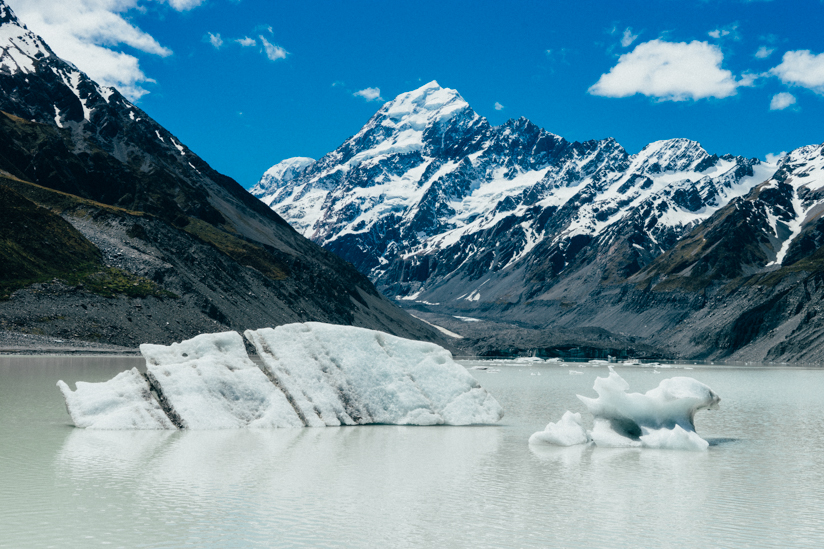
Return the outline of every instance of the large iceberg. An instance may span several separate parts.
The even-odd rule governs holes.
[[[146,376],[156,394],[162,399],[164,410],[177,427],[195,429],[220,429],[250,427],[301,427],[303,423],[284,395],[248,357],[242,337],[236,331],[214,334],[203,334],[189,340],[169,346],[145,344],[140,346],[141,354],[146,358],[147,368]]]
[[[498,402],[461,366],[453,361],[450,352],[434,344],[414,341],[367,329],[318,323],[307,323],[245,331],[246,338],[254,345],[262,363],[260,367],[247,356],[243,339],[237,332],[206,334],[169,346],[142,344],[139,349],[146,359],[145,375],[133,369],[102,383],[78,382],[74,392],[62,381],[57,382],[73,421],[79,427],[94,429],[225,429],[249,427],[314,427],[363,424],[450,425],[487,424],[498,422],[504,414]]]
[[[560,422],[548,424],[545,430],[533,434],[529,440],[529,444],[547,444],[567,446],[591,442],[598,446],[615,447],[636,447],[705,450],[710,445],[695,432],[694,415],[701,409],[718,409],[720,397],[706,385],[690,377],[675,377],[663,380],[658,387],[644,394],[628,392],[629,384],[610,367],[609,377],[598,377],[594,383],[597,399],[577,395],[594,417],[593,430],[587,431],[583,428],[581,414],[566,412]]]

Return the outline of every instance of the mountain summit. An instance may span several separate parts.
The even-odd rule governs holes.
[[[628,276],[671,247],[688,230],[774,172],[775,168],[752,158],[710,156],[697,142],[677,138],[653,143],[631,156],[613,138],[582,143],[566,141],[520,117],[495,128],[470,108],[457,92],[432,82],[387,102],[356,135],[316,162],[305,162],[275,183],[269,175],[252,191],[303,234],[352,262],[386,293],[394,297],[427,301],[514,302],[527,299],[560,281],[559,274],[577,268],[576,255],[608,234],[633,229],[622,257],[611,267]],[[530,273],[538,263],[549,269],[538,286]]]

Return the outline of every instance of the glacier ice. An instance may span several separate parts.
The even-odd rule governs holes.
[[[235,332],[205,334],[169,346],[144,344],[139,347],[146,360],[146,374],[131,369],[104,383],[78,382],[74,392],[62,381],[57,382],[75,426],[94,429],[228,429],[250,427],[312,427],[365,424],[458,425],[495,423],[504,415],[500,404],[461,366],[453,361],[450,352],[434,344],[414,341],[367,329],[307,322],[244,332],[255,347],[263,364],[259,367],[247,356],[242,336]]]
[[[594,417],[593,429],[584,433],[580,415],[567,412],[557,424],[551,422],[545,429],[532,435],[529,440],[529,444],[549,444],[566,446],[591,442],[598,446],[613,447],[635,447],[704,450],[710,445],[695,432],[694,417],[696,412],[703,409],[717,409],[720,401],[719,396],[703,383],[688,377],[675,377],[663,380],[658,387],[644,394],[627,392],[630,386],[611,366],[608,377],[598,377],[594,383],[597,399],[577,395]]]
[[[582,417],[580,413],[574,413],[566,410],[561,420],[556,423],[549,423],[544,431],[540,431],[533,434],[529,440],[529,444],[549,444],[559,446],[572,446],[588,442],[587,433],[582,424]]]
[[[450,352],[432,343],[414,341],[367,329],[310,322],[303,324],[294,324],[245,332],[263,361],[264,369],[291,398],[310,426],[375,423],[412,424],[416,425],[494,423],[503,416],[501,407],[464,368],[453,361]]]
[[[304,425],[282,392],[268,380],[264,374],[248,357],[242,337],[236,331],[214,334],[203,334],[186,341],[168,346],[144,344],[139,347],[147,363],[147,377],[153,388],[165,402],[167,414],[174,418],[178,427],[196,429],[220,429],[250,427],[299,427]]]
[[[109,381],[100,383],[76,382],[76,391],[72,391],[63,380],[56,382],[65,399],[68,412],[77,427],[95,429],[169,429],[174,427],[156,400],[152,397],[149,384],[135,367],[119,374]]]

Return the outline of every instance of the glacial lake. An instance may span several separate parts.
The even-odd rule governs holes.
[[[55,381],[103,381],[143,361],[136,357],[2,357],[0,364],[0,548],[172,547],[346,547],[359,548],[486,547],[685,548],[699,547],[824,548],[824,369],[684,366],[670,368],[616,366],[633,392],[646,392],[667,377],[689,375],[710,386],[722,398],[720,410],[698,412],[696,430],[713,445],[705,452],[635,449],[529,447],[528,437],[569,410],[581,412],[591,425],[591,418],[574,395],[594,396],[594,378],[608,374],[605,365],[463,361],[473,375],[500,401],[507,416],[496,426],[444,427],[365,426],[317,429],[190,432],[89,432],[72,426]]]

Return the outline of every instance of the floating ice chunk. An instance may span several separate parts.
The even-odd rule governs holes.
[[[136,368],[122,372],[109,381],[99,383],[77,382],[75,391],[71,390],[67,384],[61,380],[56,383],[64,397],[69,414],[77,427],[91,429],[173,429],[174,426],[151,394],[149,384]]]
[[[244,332],[256,348],[267,374],[288,396],[292,403],[310,426],[377,423],[428,425],[441,424],[461,425],[498,422],[504,414],[501,406],[463,367],[453,361],[450,352],[434,344],[409,340],[367,329],[310,322]]]
[[[225,429],[247,427],[302,427],[303,423],[283,394],[248,357],[242,337],[236,331],[214,334],[203,334],[186,341],[168,346],[144,344],[139,347],[147,362],[147,377],[156,391],[168,415],[176,420],[178,427],[194,429]]]
[[[609,420],[596,418],[594,422],[593,429],[589,432],[589,436],[596,446],[617,448],[632,447],[641,447],[641,440],[634,440],[630,437],[624,436],[613,430],[612,426]]]
[[[677,425],[671,429],[644,429],[645,434],[640,437],[640,441],[644,447],[689,450],[707,450],[709,443],[698,435],[695,431],[688,431]]]
[[[597,378],[594,385],[599,398],[578,397],[587,407],[594,417],[594,424],[592,429],[581,443],[586,442],[587,438],[598,446],[617,447],[638,447],[701,450],[707,449],[708,443],[695,433],[694,414],[701,409],[716,409],[721,399],[709,387],[692,378],[678,377],[663,380],[658,387],[644,394],[628,393],[629,385],[610,367],[610,376]],[[567,412],[558,424],[550,423],[545,431],[536,433],[530,439],[531,443],[541,440],[547,441],[561,438],[559,434],[574,431],[573,414]]]
[[[58,383],[76,426],[103,429],[227,429],[247,427],[296,427],[376,423],[425,425],[494,423],[504,415],[499,403],[461,366],[453,361],[450,353],[437,345],[407,340],[376,331],[343,326],[308,323],[246,332],[265,362],[261,369],[248,358],[242,337],[236,332],[206,334],[168,346],[145,344],[139,347],[148,364],[145,377],[136,370],[125,372],[106,383],[78,383],[78,391],[71,391],[63,381]]]
[[[688,377],[675,377],[663,380],[658,387],[649,391],[645,394],[635,393],[626,393],[630,386],[611,367],[609,377],[596,379],[594,388],[600,397],[594,399],[577,395],[596,418],[602,418],[609,421],[616,432],[636,439],[642,435],[641,428],[656,429],[672,429],[677,425],[688,431],[694,431],[694,415],[698,410],[716,408],[721,399],[706,385]]]
[[[549,444],[559,446],[572,446],[586,443],[588,439],[587,434],[582,424],[582,418],[580,413],[575,413],[567,411],[557,423],[549,423],[546,427],[544,431],[537,432],[532,435],[529,440],[529,444]]]

